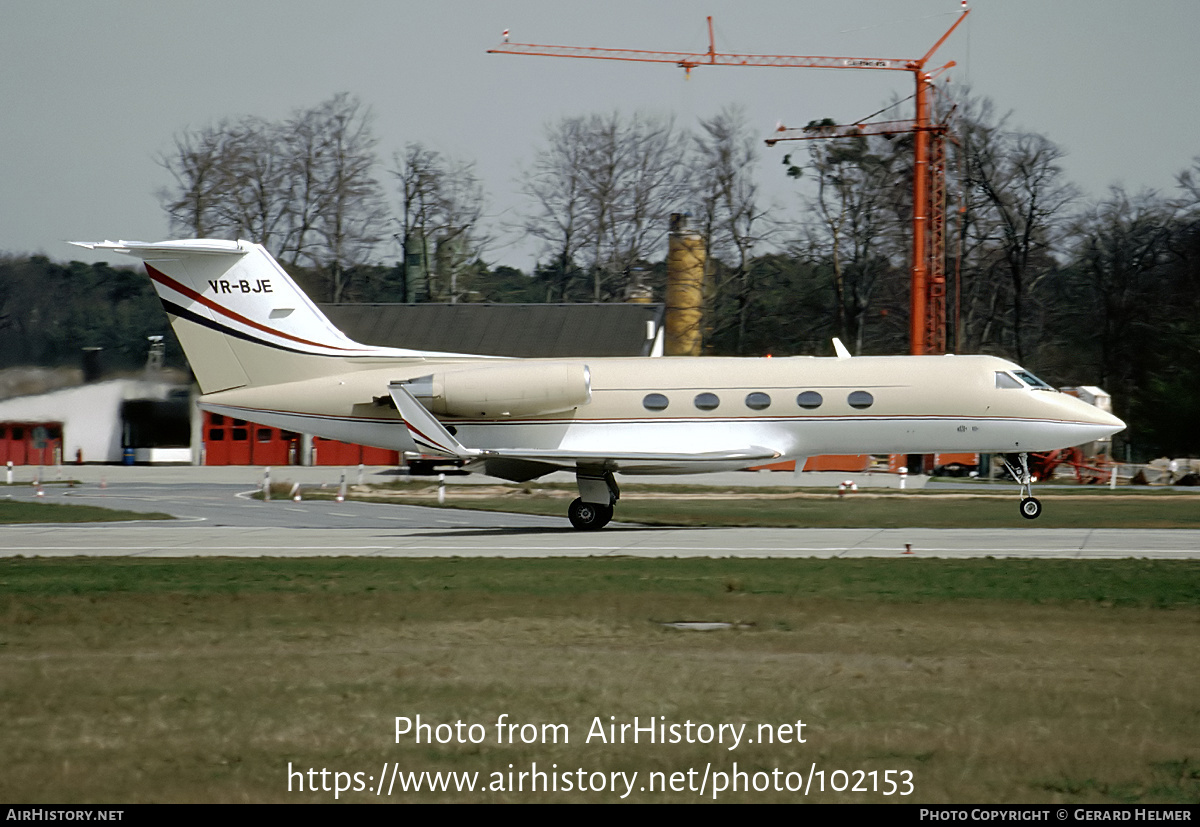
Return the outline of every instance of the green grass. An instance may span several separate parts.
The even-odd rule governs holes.
[[[170,515],[156,512],[139,512],[120,510],[84,505],[30,502],[10,500],[0,500],[0,525],[7,524],[67,523],[173,519]]]
[[[1200,561],[1108,560],[833,560],[584,558],[516,559],[468,558],[396,560],[354,557],[286,560],[217,558],[166,560],[82,558],[54,559],[0,558],[0,593],[4,598],[126,594],[252,595],[268,593],[317,594],[428,593],[451,599],[464,594],[526,595],[532,597],[646,593],[709,596],[731,593],[863,601],[920,602],[955,600],[997,600],[1029,604],[1070,603],[1163,608],[1200,607]]]
[[[287,766],[378,774],[385,760],[416,770],[492,773],[547,768],[648,772],[757,771],[909,770],[915,792],[906,798],[867,793],[726,792],[719,801],[1005,803],[1197,802],[1200,798],[1200,718],[1194,689],[1200,684],[1200,563],[1185,561],[586,559],[0,559],[0,717],[6,724],[0,759],[0,799],[11,802],[331,802],[332,792],[287,792]],[[669,722],[806,723],[805,744],[608,744],[585,741],[593,720],[662,717]],[[411,793],[341,795],[348,801],[617,802],[613,793]],[[420,744],[394,735],[394,718],[419,715],[429,723],[477,722],[489,728],[482,744]],[[515,723],[566,723],[570,743],[498,744],[493,724],[504,713]],[[737,630],[696,634],[662,627],[669,620],[723,620],[740,624]],[[634,792],[627,801],[695,802],[699,794]]]

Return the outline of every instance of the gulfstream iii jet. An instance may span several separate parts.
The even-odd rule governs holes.
[[[1024,517],[1040,514],[1025,460],[1027,453],[1063,448],[1110,436],[1125,427],[1118,418],[1054,389],[1010,361],[986,356],[851,357],[839,344],[837,357],[512,359],[370,346],[355,342],[334,327],[262,246],[246,241],[196,239],[150,243],[126,241],[76,244],[94,250],[110,250],[142,259],[201,387],[200,407],[214,413],[343,441],[459,459],[469,468],[512,481],[527,481],[559,469],[575,472],[580,495],[567,510],[576,529],[599,529],[610,521],[620,492],[614,474],[680,474],[740,469],[756,464],[823,454],[983,452],[1013,455]]]

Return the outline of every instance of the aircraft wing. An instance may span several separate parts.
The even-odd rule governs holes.
[[[608,470],[638,470],[644,473],[695,468],[716,464],[726,464],[736,467],[779,458],[781,454],[777,451],[759,446],[749,446],[743,449],[697,453],[639,452],[593,452],[556,449],[474,449],[465,446],[411,394],[404,382],[389,383],[389,392],[413,440],[424,452],[486,466],[490,472],[494,470],[502,472],[495,475],[510,478],[517,474],[529,480],[554,468],[587,467]]]

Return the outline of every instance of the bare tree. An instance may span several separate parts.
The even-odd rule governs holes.
[[[1178,259],[1187,281],[1191,282],[1196,298],[1200,298],[1200,228],[1200,155],[1192,158],[1192,166],[1179,174],[1176,181],[1181,195],[1170,203],[1176,212],[1178,225],[1171,242],[1172,254]]]
[[[1131,196],[1119,187],[1112,187],[1107,199],[1088,206],[1071,230],[1075,245],[1075,277],[1083,295],[1070,297],[1088,316],[1076,334],[1080,339],[1094,340],[1098,347],[1098,382],[1115,391],[1129,395],[1137,361],[1138,340],[1144,340],[1162,320],[1145,311],[1168,293],[1166,267],[1170,259],[1169,248],[1174,226],[1173,210],[1169,204],[1150,191]]]
[[[755,270],[750,267],[751,253],[763,237],[766,212],[761,205],[755,171],[759,156],[759,139],[746,125],[744,108],[730,105],[711,118],[700,120],[700,132],[694,135],[690,160],[691,197],[706,243],[706,260],[714,294],[713,309],[731,303],[734,309],[731,323],[736,325],[735,348],[738,354],[744,353],[756,293]],[[713,318],[714,329],[726,322]]]
[[[1024,361],[1028,297],[1058,267],[1054,258],[1063,240],[1063,214],[1077,197],[1077,189],[1065,179],[1060,163],[1064,153],[1058,146],[1041,134],[1005,130],[1002,120],[994,124],[976,122],[968,126],[963,146],[969,200],[969,230],[973,235],[983,294],[994,303],[1002,293],[995,277],[1002,275],[1007,282],[1009,332],[1012,350],[1018,361]]]
[[[526,231],[545,242],[560,279],[559,296],[567,295],[570,273],[576,265],[590,273],[593,301],[624,294],[629,269],[659,248],[667,230],[667,217],[685,201],[684,158],[686,142],[669,119],[640,115],[626,119],[615,113],[565,119],[546,128],[546,145],[538,151],[524,188],[532,207],[524,222]]]
[[[531,209],[523,219],[522,230],[543,242],[543,252],[550,257],[552,264],[540,271],[549,282],[546,295],[547,301],[568,301],[571,283],[580,275],[578,262],[587,231],[588,207],[583,178],[584,157],[586,149],[583,137],[586,118],[571,117],[545,127],[546,148],[537,154],[533,166],[522,174],[524,193],[531,203]]]
[[[248,117],[226,127],[220,179],[221,198],[216,199],[219,230],[233,237],[252,239],[268,248],[274,254],[280,253],[291,217],[287,159],[280,127],[256,117]]]
[[[202,238],[217,232],[220,222],[217,213],[226,177],[224,172],[227,154],[228,123],[221,124],[179,134],[175,137],[173,151],[158,156],[158,163],[170,173],[175,182],[173,189],[160,189],[159,198],[170,219],[172,232]]]
[[[323,147],[319,157],[317,187],[319,198],[313,229],[320,242],[308,256],[326,275],[330,288],[330,301],[339,302],[345,298],[348,285],[347,275],[350,268],[367,262],[386,229],[388,217],[382,190],[374,175],[376,140],[371,131],[371,113],[355,97],[342,93],[313,109],[310,115],[317,120],[317,133],[323,136]]]
[[[386,225],[387,215],[380,187],[374,176],[375,157],[370,112],[355,97],[342,93],[308,110],[300,110],[284,123],[271,123],[259,118],[248,117],[176,136],[174,151],[161,157],[159,162],[173,175],[175,186],[159,193],[173,228],[199,237],[218,236],[253,239],[289,265],[313,267],[328,283],[328,299],[342,301],[348,289],[347,273],[370,256]]]
[[[325,139],[320,121],[311,110],[297,110],[285,124],[281,134],[287,171],[288,224],[286,234],[280,246],[280,257],[294,267],[311,258],[308,253],[323,204],[324,190],[322,167],[325,150]]]
[[[456,301],[469,290],[469,280],[488,240],[481,227],[485,206],[483,190],[472,164],[451,160],[419,143],[407,145],[403,154],[396,153],[392,172],[400,183],[402,239],[407,274],[421,274],[423,293],[426,298]]]
[[[676,131],[670,119],[634,114],[627,123],[616,113],[608,116],[593,116],[589,119],[584,172],[584,181],[594,242],[588,264],[593,276],[593,300],[598,301],[609,296],[623,296],[627,287],[626,277],[633,265],[660,250],[667,231],[668,217],[686,198],[684,159],[687,143]]]
[[[1192,167],[1180,173],[1177,177],[1177,182],[1184,195],[1181,203],[1185,208],[1191,210],[1200,209],[1200,155],[1192,158]]]
[[[805,199],[811,214],[803,226],[802,247],[813,264],[830,268],[838,335],[858,352],[862,353],[868,313],[883,278],[895,270],[894,261],[903,258],[906,249],[901,229],[903,209],[895,197],[904,175],[892,143],[883,137],[858,137],[813,141],[809,145],[809,163],[803,168],[815,182],[816,193]],[[790,164],[789,173],[798,176],[800,168]]]

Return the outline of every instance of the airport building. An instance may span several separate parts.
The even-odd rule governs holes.
[[[189,464],[197,459],[193,447],[193,395],[190,386],[142,379],[115,379],[0,401],[0,464],[29,465],[51,465],[81,462],[108,463],[132,462]]]

